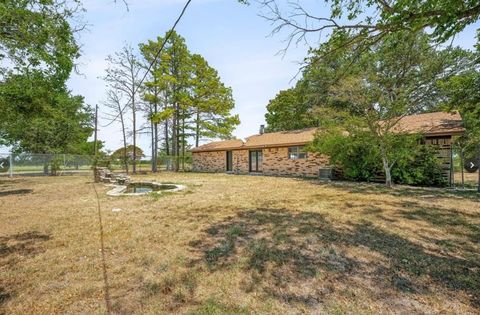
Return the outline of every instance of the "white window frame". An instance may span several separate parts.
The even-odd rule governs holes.
[[[288,159],[296,160],[297,159],[306,159],[307,157],[307,152],[305,151],[303,146],[295,146],[291,147],[288,147]]]

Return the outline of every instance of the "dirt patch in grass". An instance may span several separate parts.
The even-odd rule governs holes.
[[[325,313],[344,314],[478,313],[480,308],[480,199],[477,194],[422,188],[400,187],[390,190],[376,184],[330,183],[296,179],[216,174],[182,174],[162,173],[137,178],[142,180],[181,183],[187,186],[187,191],[161,196],[109,197],[104,193],[110,188],[96,184],[100,199],[104,248],[102,259],[97,203],[90,177],[28,178],[2,181],[0,187],[0,312],[11,314],[103,313],[122,314],[220,314]],[[122,208],[121,212],[112,212],[112,208]],[[6,193],[24,190],[29,193]]]

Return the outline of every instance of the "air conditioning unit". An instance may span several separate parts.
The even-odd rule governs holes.
[[[318,174],[320,180],[331,180],[332,178],[332,168],[320,168]]]

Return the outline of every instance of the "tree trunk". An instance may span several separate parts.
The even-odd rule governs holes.
[[[153,167],[152,171],[156,173],[157,171],[158,173],[158,124],[159,123],[155,122],[153,128],[153,153],[152,157],[154,164],[153,162]],[[154,93],[155,97],[154,102],[154,106],[153,113],[155,116],[158,112],[158,103],[159,95],[157,85],[156,86],[157,82],[155,75],[154,78],[154,84],[155,82]]]
[[[155,156],[155,147],[154,143],[155,139],[154,134],[154,125],[152,121],[151,122],[150,126],[151,132],[151,171],[154,172],[155,172],[155,163],[156,165]]]
[[[198,147],[199,145],[199,131],[200,127],[199,126],[200,118],[200,114],[197,110],[196,117],[196,123],[195,140],[195,146]]]
[[[127,149],[127,146],[126,133],[122,109],[119,105],[120,117],[122,129],[123,142],[124,152],[123,157],[123,161],[125,169],[125,171],[128,175],[129,171],[128,166]]]
[[[132,168],[133,174],[136,174],[136,117],[135,106],[134,97],[132,97],[132,105],[133,123],[133,170]]]
[[[169,118],[166,118],[164,124],[164,133],[165,149],[165,153],[168,158],[170,155],[170,148],[169,129]],[[164,96],[164,102],[165,102],[164,106],[164,110],[167,110],[168,108],[168,94],[165,93]]]
[[[178,114],[177,116],[176,127],[177,131],[176,148],[176,166],[175,171],[179,172],[179,167],[180,167],[179,163],[180,151],[180,136],[179,138],[180,132],[180,118]],[[177,106],[177,114],[179,110],[179,106]]]
[[[382,159],[384,171],[385,173],[385,185],[389,188],[393,187],[392,186],[391,169],[391,165],[390,167],[388,161],[384,156]]]
[[[123,161],[125,169],[126,174],[130,173],[129,172],[128,161],[127,150],[127,146],[126,135],[124,127],[122,127],[123,131],[123,139],[124,147]],[[122,124],[123,126],[123,121]]]
[[[176,161],[177,153],[177,116],[178,114],[177,109],[175,103],[174,106],[174,113],[172,123],[172,148],[173,166],[173,170],[176,171],[177,171],[177,165]]]
[[[154,167],[154,172],[158,172],[158,125],[156,122],[154,125],[154,162],[155,160]]]
[[[460,159],[461,175],[462,189],[465,189],[464,182],[464,155],[463,148],[460,148]]]
[[[164,132],[165,142],[165,147],[166,161],[165,159],[166,166],[166,170],[170,170],[171,168],[171,160],[170,153],[171,155],[170,148],[170,142],[168,126],[169,126],[169,121],[168,117],[165,121],[165,128]]]
[[[185,113],[182,118],[182,171],[185,171]]]
[[[167,118],[165,121],[165,139],[165,152],[167,156],[170,156],[169,137],[169,133],[168,130],[169,122]]]

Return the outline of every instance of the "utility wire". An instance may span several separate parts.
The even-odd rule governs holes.
[[[105,125],[102,125],[103,128],[109,126],[115,122],[123,111],[124,111],[138,90],[150,71],[160,55],[169,39],[171,35],[182,18],[192,0],[187,0],[187,1],[177,19],[165,38],[161,46],[150,63],[145,73],[142,78],[139,82],[136,88],[134,87],[132,94],[127,102],[120,112],[110,122]]]
[[[95,182],[91,182],[95,193],[97,204],[96,206],[98,218],[99,228],[100,246],[102,261],[102,266],[104,285],[104,296],[106,307],[106,312],[108,315],[111,314],[112,307],[111,302],[109,290],[109,286],[107,270],[106,256],[105,252],[104,235],[103,225],[102,220],[101,209],[98,192],[95,186]]]
[[[101,213],[101,207],[98,192],[95,186],[94,181],[92,184],[94,190],[97,203],[96,206],[98,213],[99,230],[100,238],[100,242],[102,258],[102,265],[104,284],[104,295],[106,306],[106,310],[107,314],[111,314],[112,309],[110,296],[107,270],[105,250],[103,225]],[[186,3],[177,19],[165,38],[160,48],[153,59],[143,77],[140,81],[136,90],[135,87],[131,96],[134,96],[140,86],[143,82],[165,46],[172,33],[181,19],[192,0],[188,0]],[[112,122],[103,127],[105,127],[117,120],[120,115],[124,111],[126,107],[132,99],[131,97],[126,104]]]

